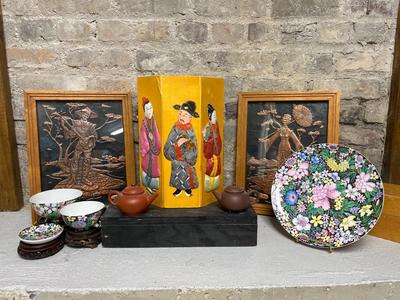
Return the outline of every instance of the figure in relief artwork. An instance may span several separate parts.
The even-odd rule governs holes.
[[[270,146],[276,141],[274,140],[279,140],[279,144],[276,158],[278,167],[282,165],[286,160],[293,152],[292,145],[291,147],[290,140],[295,146],[295,150],[297,151],[301,150],[303,146],[298,138],[294,132],[288,126],[291,122],[292,118],[290,114],[285,114],[282,118],[282,127],[278,128],[271,136],[264,137],[259,139],[264,145],[265,153],[268,153]]]
[[[142,161],[141,165],[142,167],[142,184],[152,193],[159,189],[160,166],[159,165],[159,156],[161,149],[161,141],[156,121],[154,117],[152,104],[149,99],[144,97],[142,101],[144,116],[139,136],[139,148]]]
[[[104,196],[112,189],[117,189],[125,185],[125,181],[118,177],[118,170],[125,169],[125,159],[124,155],[116,156],[110,151],[114,148],[110,146],[109,151],[101,150],[106,148],[101,144],[111,144],[117,141],[115,137],[103,134],[109,131],[108,127],[112,124],[116,126],[122,126],[122,115],[109,112],[113,108],[106,104],[94,104],[90,107],[84,103],[77,102],[64,104],[58,103],[42,106],[45,118],[42,129],[46,134],[46,138],[51,144],[40,153],[45,161],[44,166],[53,170],[46,175],[54,184],[53,188],[77,188],[83,190],[83,198],[94,198]],[[50,151],[57,154],[57,159],[50,160]]]
[[[198,119],[199,115],[196,111],[196,104],[192,101],[188,101],[180,105],[173,105],[174,109],[178,111],[178,120],[172,127],[164,146],[164,156],[171,161],[171,167],[170,186],[175,188],[173,195],[176,197],[183,193],[188,197],[192,196],[192,189],[198,188],[198,181],[195,166],[198,155],[198,148],[195,133],[191,121],[193,117]]]
[[[247,171],[246,180],[246,190],[253,195],[256,195],[260,201],[269,201],[272,183],[275,177],[276,170],[296,151],[324,140],[326,133],[324,112],[327,113],[323,105],[318,112],[318,104],[315,104],[314,113],[310,108],[311,104],[269,103],[263,104],[259,103],[254,106],[249,121],[248,129],[255,139],[248,151]]]
[[[92,151],[95,147],[97,138],[96,124],[89,122],[88,119],[97,117],[97,114],[87,107],[84,108],[75,112],[75,114],[81,119],[70,119],[69,121],[64,117],[60,117],[61,126],[64,130],[66,140],[67,139],[77,139],[77,142],[73,156],[71,160],[71,171],[66,183],[67,185],[74,186],[78,181],[83,184],[96,190],[98,186],[91,181],[88,176],[91,168],[91,161]],[[81,155],[83,158],[83,162],[80,171],[79,168],[79,163]],[[81,178],[77,177],[81,176]]]
[[[221,158],[222,142],[219,130],[217,119],[217,112],[211,104],[208,104],[208,122],[204,128],[202,133],[203,135],[203,147],[204,155],[206,159],[205,184],[205,190],[209,192],[218,188],[220,184],[221,164]]]

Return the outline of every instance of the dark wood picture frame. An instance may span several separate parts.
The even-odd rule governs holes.
[[[327,143],[339,143],[339,123],[340,101],[340,93],[337,91],[317,91],[295,92],[282,92],[266,91],[264,92],[243,92],[239,94],[238,105],[237,141],[236,164],[236,184],[244,188],[246,184],[247,155],[248,109],[249,104],[259,102],[284,103],[293,102],[305,104],[309,102],[313,103],[318,102],[327,102],[327,126],[326,131]],[[271,204],[265,203],[261,203],[252,196],[252,205],[257,214],[274,216]]]
[[[126,184],[130,185],[135,183],[135,162],[134,153],[133,130],[132,117],[131,94],[128,92],[111,92],[89,91],[49,91],[25,91],[25,107],[26,127],[27,141],[28,163],[29,189],[31,195],[35,194],[42,191],[40,145],[40,139],[38,118],[39,103],[48,101],[49,104],[58,105],[62,102],[79,105],[83,103],[95,103],[99,108],[99,102],[109,103],[112,105],[117,105],[122,110],[122,115],[111,114],[110,117],[122,119],[123,132],[124,163]],[[32,218],[34,223],[36,220],[36,215],[32,209]],[[75,134],[79,137],[79,132],[70,127]],[[113,101],[121,102],[120,106]],[[89,108],[89,106],[85,104],[84,107]],[[108,104],[103,107],[110,107]],[[91,150],[96,150],[96,146]],[[74,113],[79,112],[76,109]]]

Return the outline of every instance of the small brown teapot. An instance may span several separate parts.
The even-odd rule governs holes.
[[[141,214],[145,212],[150,205],[156,198],[159,194],[146,194],[142,188],[139,186],[130,185],[132,186],[128,186],[121,192],[113,190],[108,195],[108,201],[112,204],[118,207],[123,214],[129,216],[133,216]],[[113,196],[118,196],[116,197],[113,200]]]
[[[212,192],[216,198],[223,209],[233,212],[240,212],[246,210],[250,205],[250,199],[249,194],[244,191],[244,189],[235,185],[232,185],[225,188],[224,192],[220,196],[217,192],[213,191]]]

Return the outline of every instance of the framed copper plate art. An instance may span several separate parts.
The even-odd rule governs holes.
[[[355,242],[368,233],[375,225],[382,211],[383,205],[383,183],[377,170],[365,157],[355,150],[342,145],[332,144],[320,144],[310,146],[290,156],[286,162],[277,171],[272,189],[272,204],[277,219],[288,233],[297,240],[311,246],[323,248],[336,248],[345,246]]]
[[[250,194],[253,207],[258,214],[273,215],[271,203],[271,187],[277,170],[291,154],[308,146],[320,143],[338,143],[339,133],[339,110],[340,96],[338,91],[311,91],[309,92],[243,92],[239,94],[238,109],[236,169],[236,184],[245,188]]]
[[[132,117],[130,93],[120,92],[78,92],[56,91],[25,91],[25,106],[28,153],[28,168],[30,191],[31,196],[41,191],[60,188],[74,188],[83,191],[82,199],[96,199],[105,201],[106,197],[110,190],[120,189],[127,185],[135,182]]]

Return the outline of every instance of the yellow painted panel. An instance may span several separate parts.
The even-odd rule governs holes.
[[[202,115],[206,117],[201,119],[202,123],[202,129],[204,129],[209,121],[208,116],[208,104],[211,104],[214,108],[217,115],[218,131],[221,138],[223,142],[224,138],[224,110],[225,106],[224,101],[224,80],[221,78],[216,78],[202,77]],[[222,193],[224,185],[224,178],[223,174],[224,166],[223,147],[220,152],[221,174],[219,177],[220,184],[216,191]],[[202,200],[204,206],[215,201],[215,197],[209,192],[204,189],[202,191]],[[202,159],[202,164],[203,182],[204,182],[206,170],[206,159],[203,153],[204,150],[202,146],[202,151],[201,155]]]
[[[144,118],[143,99],[144,97],[148,98],[154,107],[154,118],[156,123],[159,130],[162,123],[162,110],[156,108],[161,106],[161,95],[159,77],[151,76],[147,77],[139,77],[137,82],[138,88],[138,125],[139,137],[142,126]],[[140,165],[139,178],[140,182],[143,187],[142,180],[142,166],[143,158],[139,149],[139,167]],[[159,195],[153,204],[160,206],[162,205],[162,199],[163,197],[161,188],[157,192]],[[160,155],[158,158],[158,162],[160,166],[160,173],[163,173],[162,169],[162,165],[160,163]],[[162,145],[162,139],[161,142]]]
[[[145,138],[140,138],[139,147],[145,154],[148,149],[145,145],[151,144],[149,135],[143,133],[153,130],[151,119],[145,119],[143,104],[143,98],[149,99],[152,105],[155,119],[160,137],[161,151],[156,160],[160,170],[159,185],[158,191],[159,196],[154,204],[166,208],[176,208],[201,207],[215,201],[210,192],[206,192],[204,184],[206,167],[207,162],[204,155],[203,130],[209,122],[208,113],[208,104],[212,105],[217,113],[218,127],[223,142],[224,96],[224,79],[193,76],[150,76],[138,78],[138,103],[139,131]],[[194,168],[186,167],[184,169],[196,174],[198,187],[192,189],[192,196],[188,197],[183,190],[177,198],[173,194],[177,187],[170,186],[170,180],[173,162],[167,159],[163,152],[171,130],[178,120],[179,109],[173,106],[181,106],[188,101],[193,101],[196,107],[195,111],[199,114],[198,118],[192,117],[190,121],[197,145],[197,158]],[[141,177],[141,183],[143,187],[155,187],[154,174],[155,155],[149,157],[140,155],[140,174],[152,173],[154,175]],[[220,182],[219,191],[223,190],[223,172],[219,177]],[[220,154],[221,172],[223,171],[223,149]],[[157,149],[156,144],[153,138],[153,149]],[[152,162],[142,165],[143,161]],[[150,109],[148,103],[145,108]],[[143,173],[143,166],[147,171]],[[147,129],[142,131],[142,126]],[[189,177],[194,179],[194,175]]]
[[[187,76],[183,77],[168,76],[166,77],[161,77],[162,97],[162,107],[163,115],[162,132],[163,148],[172,127],[178,120],[178,111],[173,108],[174,105],[180,105],[189,100],[196,102],[196,112],[201,106],[201,93],[200,78],[198,77]],[[176,197],[172,195],[176,188],[170,186],[169,182],[171,174],[171,162],[164,157],[162,160],[163,173],[162,178],[164,182],[162,185],[163,193],[163,207],[169,208],[190,207],[201,207],[201,195],[202,183],[199,179],[201,170],[201,161],[198,157],[197,161],[194,167],[199,183],[199,187],[192,190],[192,197],[187,197],[183,191],[180,196]],[[199,146],[201,130],[200,118],[192,118],[191,123],[194,129],[195,135],[197,141],[198,153],[201,151]]]

